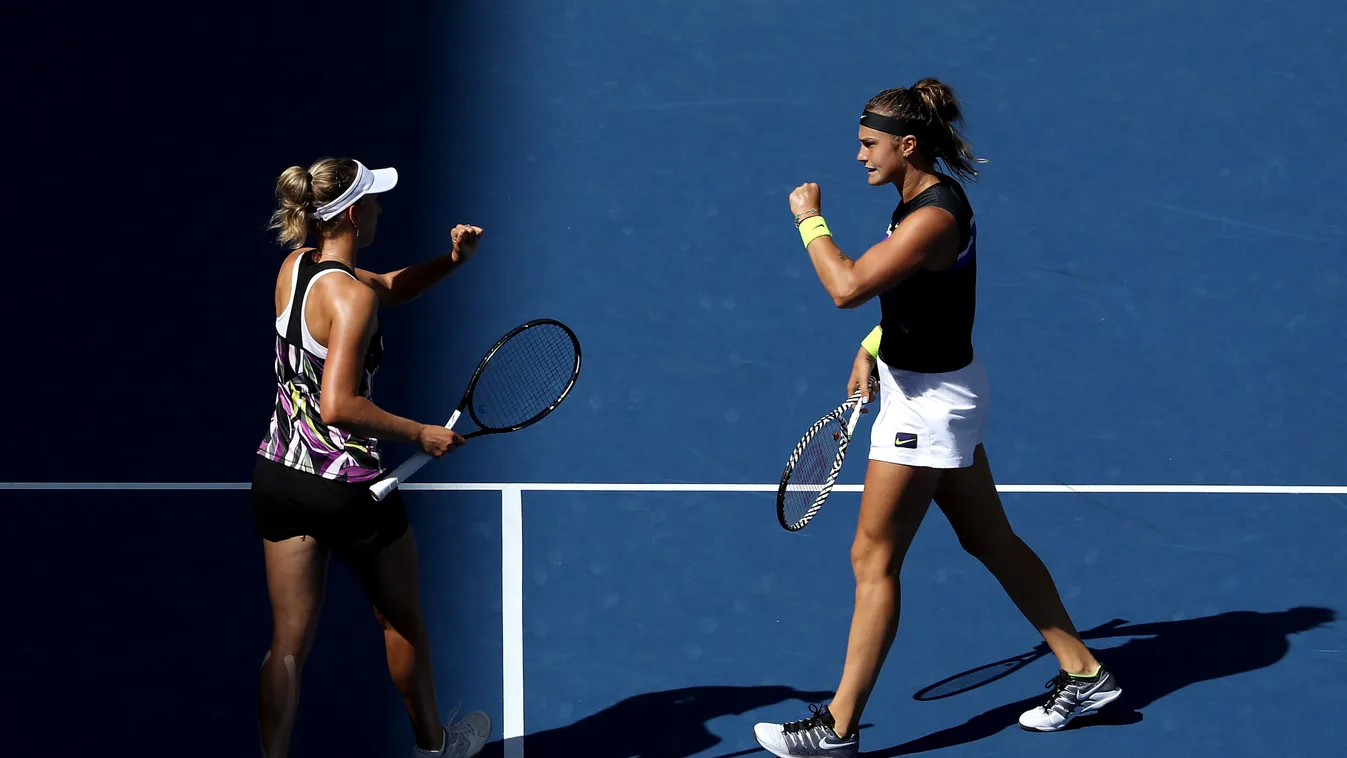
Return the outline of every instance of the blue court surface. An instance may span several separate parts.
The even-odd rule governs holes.
[[[868,187],[855,157],[858,114],[874,93],[936,75],[959,93],[983,177],[967,187],[979,228],[978,352],[990,372],[994,400],[987,448],[1013,525],[1046,562],[1088,643],[1121,680],[1125,695],[1097,718],[1052,736],[1020,731],[1017,714],[1046,697],[1054,659],[1041,655],[1010,675],[945,699],[921,697],[930,684],[1034,649],[1041,639],[933,508],[904,565],[900,633],[864,717],[863,756],[1324,756],[1347,740],[1347,474],[1344,469],[1347,156],[1347,6],[1326,2],[889,2],[518,0],[500,3],[350,5],[319,19],[305,6],[250,6],[206,33],[181,19],[27,19],[26,31],[74,23],[73,38],[114,50],[102,24],[120,24],[115,66],[88,65],[89,75],[130,92],[89,104],[112,132],[94,130],[73,101],[33,100],[35,116],[61,122],[66,145],[21,156],[24,168],[118,166],[129,151],[152,161],[109,208],[88,211],[113,237],[110,258],[49,237],[62,227],[48,215],[21,239],[40,287],[17,295],[26,309],[61,301],[66,320],[42,317],[99,377],[54,370],[49,340],[15,318],[14,422],[3,458],[7,626],[3,754],[256,755],[256,678],[272,623],[245,484],[271,405],[269,317],[277,251],[264,236],[274,177],[287,166],[338,153],[401,170],[362,266],[402,266],[441,251],[455,222],[487,229],[478,258],[421,300],[382,316],[388,355],[374,398],[391,411],[429,422],[447,418],[480,353],[517,322],[545,315],[572,325],[584,346],[584,369],[574,393],[552,417],[521,433],[481,439],[422,470],[405,489],[420,550],[425,615],[432,632],[441,710],[483,708],[495,721],[487,757],[700,758],[758,755],[753,722],[802,718],[839,683],[852,605],[851,547],[865,447],[853,449],[836,494],[802,533],[777,526],[773,493],[787,455],[807,425],[841,401],[857,344],[879,317],[878,303],[838,311],[822,289],[790,219],[788,192],[814,180],[838,244],[854,258],[882,237],[897,194]],[[334,561],[317,644],[305,671],[292,756],[410,756],[411,731],[385,667],[379,631],[352,575]],[[334,40],[359,40],[364,55],[341,74]],[[116,290],[65,278],[78,261]],[[335,108],[344,117],[299,128],[295,123]]]

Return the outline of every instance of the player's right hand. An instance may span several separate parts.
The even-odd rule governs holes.
[[[863,347],[858,353],[853,365],[853,369],[848,381],[846,397],[850,397],[858,391],[864,390],[866,394],[863,401],[870,402],[878,395],[878,384],[873,379],[877,363],[875,359]]]
[[[483,234],[482,228],[470,225],[458,224],[451,232],[450,236],[454,246],[451,254],[453,262],[457,264],[465,263],[474,256],[480,239]]]
[[[417,442],[425,453],[436,458],[452,451],[467,442],[461,435],[443,426],[425,425],[419,429]]]

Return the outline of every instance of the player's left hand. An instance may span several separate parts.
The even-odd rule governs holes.
[[[790,195],[790,204],[793,215],[798,216],[808,211],[821,212],[820,189],[818,183],[805,183],[796,188]]]
[[[451,236],[454,246],[452,254],[453,263],[460,264],[472,258],[476,251],[477,245],[483,231],[480,227],[460,224],[451,231]]]

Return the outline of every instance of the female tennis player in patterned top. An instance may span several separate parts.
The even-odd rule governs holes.
[[[380,439],[407,441],[438,458],[463,443],[462,437],[438,424],[423,424],[385,412],[371,401],[372,382],[383,355],[377,308],[415,299],[474,255],[482,229],[464,224],[452,229],[453,250],[423,263],[387,273],[375,273],[356,267],[357,252],[374,242],[380,208],[378,195],[395,187],[398,173],[392,168],[371,170],[353,159],[323,159],[306,169],[294,165],[280,176],[277,187],[279,206],[271,219],[282,243],[295,249],[282,261],[275,286],[275,369],[277,393],[269,429],[258,449],[250,497],[255,531],[262,539],[274,624],[273,639],[259,674],[259,729],[264,757],[279,758],[288,754],[304,662],[314,640],[330,553],[348,561],[362,582],[383,630],[389,670],[409,715],[416,745],[412,755],[466,758],[479,752],[489,736],[490,719],[478,711],[446,726],[441,723],[434,688],[428,635],[420,610],[417,581],[417,552],[399,491],[378,503],[370,495],[369,482],[383,473]],[[318,247],[304,246],[312,236]]]
[[[1041,559],[1014,533],[1002,508],[983,444],[989,401],[988,377],[972,346],[977,261],[975,217],[959,181],[936,169],[937,161],[962,178],[975,178],[974,156],[956,127],[962,120],[960,106],[949,86],[930,77],[909,87],[886,90],[869,101],[860,120],[858,157],[872,187],[893,184],[901,195],[884,238],[853,262],[835,243],[821,213],[819,186],[804,183],[789,195],[796,223],[821,283],[839,308],[854,308],[879,297],[881,324],[864,340],[853,365],[846,392],[868,391],[870,375],[878,372],[881,407],[873,424],[869,462],[851,556],[856,581],[855,604],[841,681],[831,702],[806,719],[783,724],[757,723],[754,734],[761,745],[776,756],[855,756],[859,748],[858,724],[897,630],[900,601],[899,576],[904,557],[933,499],[948,518],[964,549],[987,567],[1055,654],[1060,669],[1046,702],[1020,716],[1022,728],[1051,732],[1119,697],[1120,687],[1082,642]]]

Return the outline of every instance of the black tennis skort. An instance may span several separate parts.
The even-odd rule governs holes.
[[[267,541],[279,541],[308,535],[348,560],[358,560],[372,556],[399,539],[410,526],[400,490],[395,489],[382,501],[376,501],[370,495],[368,482],[356,483],[335,481],[289,467],[258,455],[251,488],[251,503],[255,533]]]

